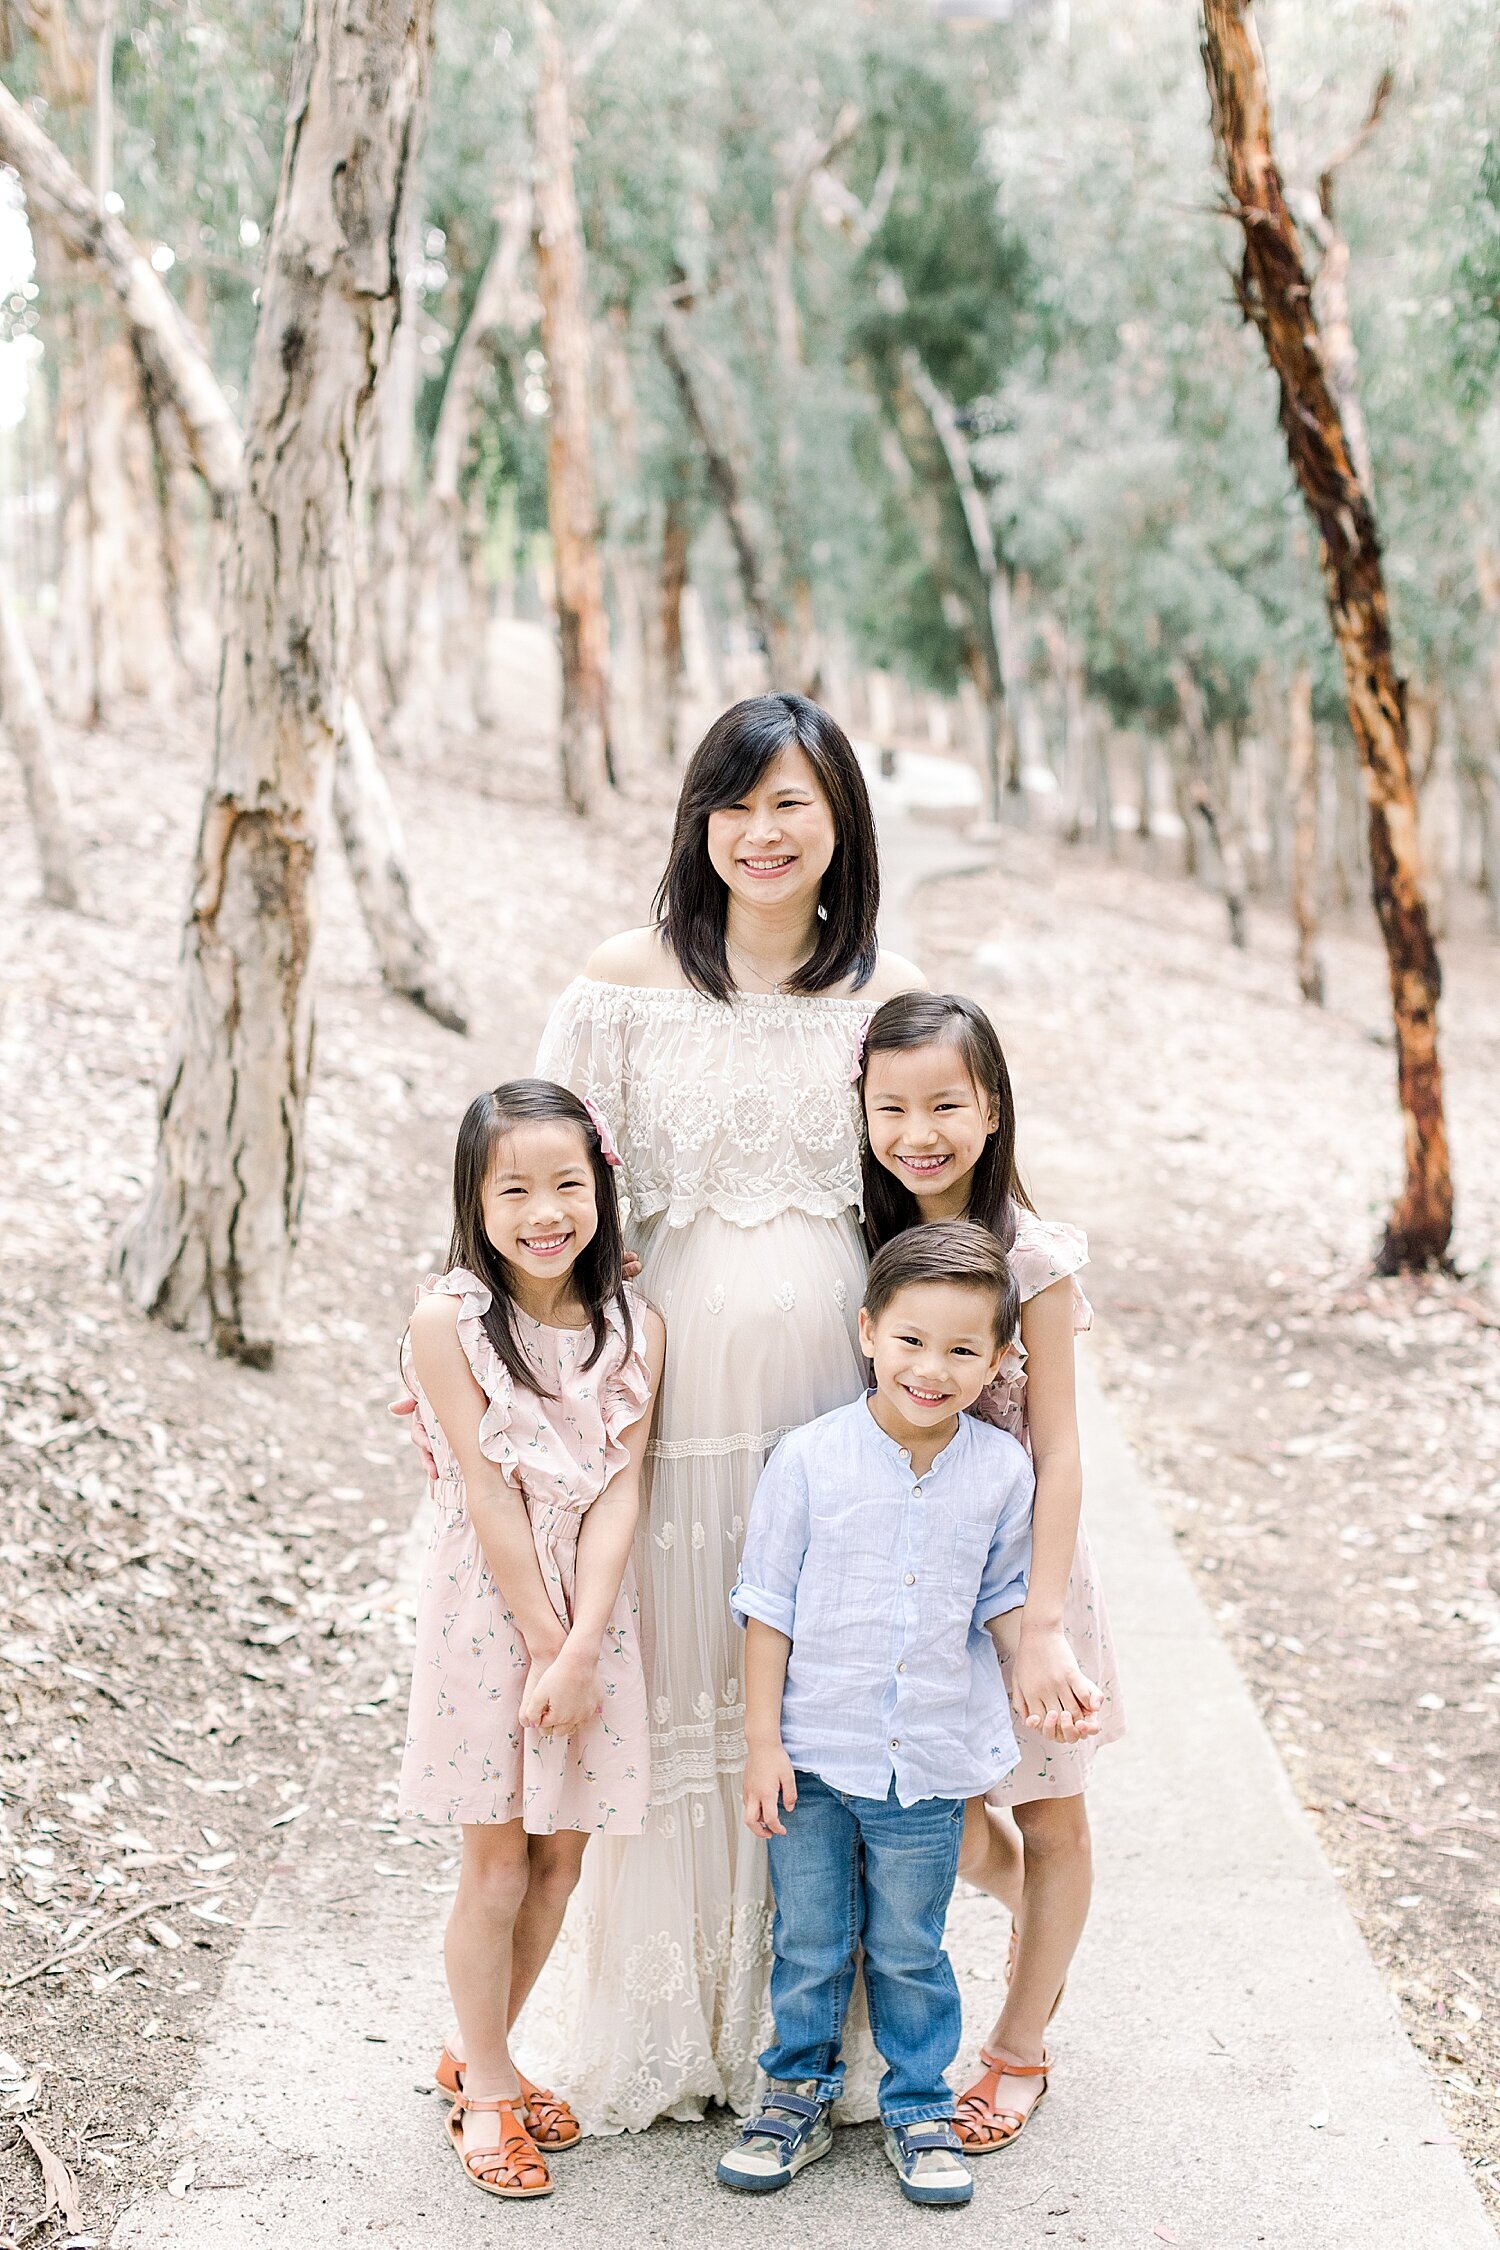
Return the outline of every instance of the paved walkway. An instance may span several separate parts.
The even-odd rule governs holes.
[[[1092,1532],[1122,1651],[1131,1732],[1096,1768],[1097,1904],[1056,2029],[1057,2072],[1049,2102],[1020,2145],[980,2166],[969,2211],[939,2216],[903,2204],[873,2127],[854,2129],[772,2209],[718,2191],[711,2176],[724,2128],[671,2126],[585,2147],[561,2160],[556,2198],[521,2211],[480,2196],[461,2182],[425,2079],[447,2014],[439,1951],[446,1900],[435,1886],[381,1881],[360,1863],[382,1802],[298,1824],[228,1973],[190,2100],[162,2129],[195,2176],[180,2200],[161,2193],[125,2214],[114,2250],[248,2250],[260,2243],[310,2250],[385,2239],[403,2250],[629,2241],[676,2250],[776,2242],[791,2250],[911,2240],[951,2227],[975,2244],[1207,2250],[1498,2250],[1433,2096],[1242,1682],[1088,1371],[1085,1345],[1081,1405]],[[894,945],[909,951],[905,911],[914,884],[978,856],[951,832],[903,819],[902,791],[879,791]],[[954,1903],[949,1935],[965,1998],[967,2062],[997,2008],[1005,1923],[987,1901],[966,1893]]]

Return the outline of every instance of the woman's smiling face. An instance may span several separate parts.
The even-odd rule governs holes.
[[[999,1120],[994,1103],[986,1104],[955,1045],[938,1043],[914,1048],[877,1051],[869,1057],[865,1077],[865,1115],[871,1150],[877,1162],[901,1180],[920,1201],[947,1196],[971,1174]]]
[[[771,761],[758,782],[735,804],[712,811],[707,819],[707,846],[710,862],[735,901],[753,910],[815,902],[822,879],[831,863],[837,843],[831,811],[810,759],[799,744],[791,743]]]

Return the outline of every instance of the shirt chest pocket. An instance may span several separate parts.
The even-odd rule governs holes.
[[[993,1527],[988,1520],[969,1511],[956,1511],[942,1528],[937,1543],[937,1551],[943,1559],[953,1596],[972,1600],[977,1597],[989,1552]]]

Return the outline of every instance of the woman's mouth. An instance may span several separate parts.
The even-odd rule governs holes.
[[[567,1232],[555,1235],[519,1238],[519,1246],[526,1254],[535,1258],[551,1258],[559,1255],[568,1247],[572,1238]]]
[[[739,864],[743,871],[754,880],[769,880],[779,876],[795,864],[796,855],[753,857],[741,857]]]

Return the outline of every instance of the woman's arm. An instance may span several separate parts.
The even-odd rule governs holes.
[[[458,1302],[453,1297],[425,1296],[414,1310],[410,1332],[413,1367],[463,1474],[467,1504],[485,1557],[503,1601],[520,1628],[533,1668],[552,1659],[563,1644],[567,1628],[553,1608],[542,1577],[524,1497],[479,1447],[480,1427],[489,1403],[472,1371],[457,1334]]]
[[[643,1351],[650,1372],[651,1394],[645,1409],[624,1437],[627,1458],[585,1513],[579,1532],[572,1622],[560,1651],[543,1676],[529,1683],[522,1709],[523,1722],[551,1733],[571,1733],[591,1720],[600,1706],[597,1672],[604,1635],[615,1607],[637,1529],[642,1472],[665,1355],[666,1330],[658,1313],[647,1307],[643,1319]]]
[[[1021,1339],[1027,1355],[1027,1413],[1036,1483],[1029,1582],[1013,1676],[1015,1697],[1024,1721],[1050,1739],[1072,1740],[1097,1731],[1098,1691],[1077,1666],[1063,1629],[1064,1600],[1077,1540],[1083,1493],[1076,1404],[1071,1283],[1064,1279],[1037,1293],[1021,1307]]]

